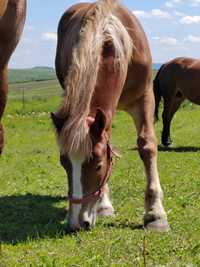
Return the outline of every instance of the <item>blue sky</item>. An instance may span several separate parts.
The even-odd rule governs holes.
[[[200,58],[200,0],[123,0],[122,2],[138,17],[143,26],[148,38],[152,52],[154,62],[161,63],[178,56],[184,56]],[[54,62],[56,46],[56,34],[58,22],[64,11],[70,6],[75,3],[84,1],[72,0],[27,0],[28,4],[27,17],[24,31],[20,42],[10,61],[9,67],[16,68],[39,66],[54,66]]]

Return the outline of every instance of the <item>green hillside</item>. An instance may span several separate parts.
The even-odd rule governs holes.
[[[55,71],[55,69],[50,67],[33,67],[35,68],[19,69],[9,69],[9,82],[10,84],[19,83],[31,82],[40,81],[44,81],[53,80],[57,79]],[[155,76],[157,69],[154,68],[153,75]]]
[[[56,79],[55,69],[48,67],[33,67],[35,68],[25,69],[10,69],[9,72],[9,82],[10,84],[15,83],[19,83],[35,81],[51,80]]]

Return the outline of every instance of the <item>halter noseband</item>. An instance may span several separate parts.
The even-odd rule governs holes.
[[[69,202],[73,204],[85,204],[89,202],[94,199],[99,198],[102,196],[103,192],[103,188],[104,186],[107,182],[111,174],[112,170],[112,156],[114,155],[118,157],[120,157],[118,153],[117,153],[113,150],[111,145],[110,145],[108,141],[107,146],[107,153],[108,165],[107,170],[105,175],[101,181],[99,186],[97,190],[95,191],[94,192],[82,197],[83,198],[75,198],[69,195],[68,198]]]

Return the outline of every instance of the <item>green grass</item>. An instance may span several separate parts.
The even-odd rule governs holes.
[[[0,267],[28,266],[49,267],[57,266],[90,267],[161,266],[200,266],[200,203],[199,199],[200,193],[199,166],[200,152],[199,127],[200,107],[188,105],[180,109],[173,121],[172,130],[172,137],[174,141],[174,148],[169,151],[159,151],[159,168],[162,186],[165,194],[165,206],[171,228],[171,232],[162,234],[146,232],[137,226],[142,223],[143,212],[145,180],[143,166],[137,152],[134,148],[136,141],[136,133],[131,120],[125,113],[118,112],[113,123],[113,134],[112,143],[123,155],[122,159],[116,161],[110,181],[113,203],[117,213],[115,218],[99,220],[95,228],[88,232],[82,231],[72,236],[65,231],[66,227],[65,216],[68,204],[65,198],[67,193],[65,173],[58,161],[59,156],[52,125],[48,113],[57,109],[60,99],[61,90],[55,81],[51,82],[27,84],[25,107],[22,105],[20,88],[13,84],[4,120],[6,132],[6,148],[0,160],[0,237],[1,241],[0,252]],[[156,133],[160,140],[161,123],[156,124]]]

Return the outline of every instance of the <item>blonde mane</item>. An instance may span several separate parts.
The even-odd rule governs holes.
[[[8,2],[8,0],[0,0],[0,18],[3,16],[7,8]]]
[[[60,143],[61,153],[82,153],[86,156],[90,155],[92,146],[92,142],[89,133],[89,128],[87,122],[87,117],[90,111],[90,105],[96,84],[97,78],[103,46],[106,41],[111,41],[115,49],[115,63],[120,72],[120,76],[119,78],[123,86],[126,78],[128,66],[132,56],[133,48],[132,41],[127,31],[118,18],[112,14],[113,5],[119,2],[115,0],[100,0],[95,3],[93,8],[89,10],[85,17],[78,37],[78,41],[73,48],[71,63],[70,67],[64,83],[65,87],[65,92],[59,113],[63,116],[67,114],[68,118],[58,138],[58,142]]]

